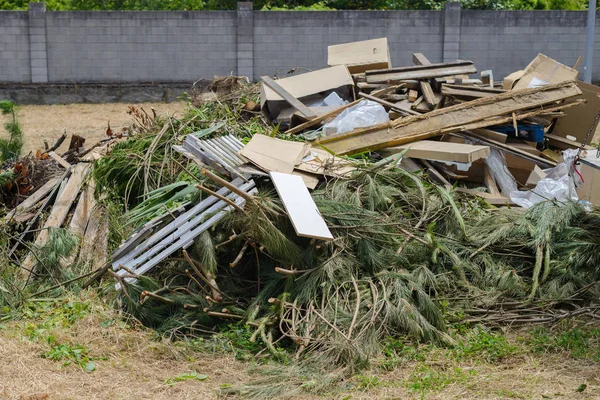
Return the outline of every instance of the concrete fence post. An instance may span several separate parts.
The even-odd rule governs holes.
[[[41,2],[33,2],[28,4],[29,30],[30,65],[31,69],[31,79],[32,83],[48,83],[48,77],[47,43],[46,28],[46,4]]]
[[[442,53],[443,62],[450,62],[455,61],[460,58],[460,47],[461,25],[461,2],[447,2],[444,4],[443,17],[443,55]]]
[[[254,43],[254,27],[253,4],[252,2],[237,2],[237,31],[236,35],[237,51],[236,55],[237,61],[237,74],[240,76],[247,76],[251,81],[254,77],[254,51],[253,47]]]

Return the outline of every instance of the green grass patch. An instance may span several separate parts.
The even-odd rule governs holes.
[[[531,348],[534,353],[568,353],[572,357],[576,359],[585,359],[600,362],[600,329],[596,329],[574,328],[556,332],[553,332],[545,328],[534,328],[524,342]]]
[[[413,393],[419,393],[421,397],[430,392],[438,392],[445,388],[446,386],[459,383],[462,384],[466,383],[472,376],[477,375],[475,370],[469,370],[458,367],[452,367],[443,369],[434,368],[423,363],[419,363],[411,374],[409,379],[405,382],[405,386]]]

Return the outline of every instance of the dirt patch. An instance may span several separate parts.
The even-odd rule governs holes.
[[[122,103],[112,103],[110,104],[82,104],[60,105],[29,105],[19,106],[17,112],[18,119],[22,126],[24,134],[24,143],[23,154],[33,151],[44,146],[44,140],[47,140],[50,146],[66,131],[69,136],[58,152],[67,150],[71,134],[76,134],[85,138],[87,146],[93,144],[99,140],[106,137],[107,122],[110,121],[111,129],[116,132],[131,124],[132,118],[126,113],[128,104]],[[146,103],[134,104],[137,108],[141,107],[149,111],[153,107],[159,114],[180,115],[184,112],[186,103],[182,102],[172,103]],[[0,115],[0,123],[7,122],[7,117]],[[0,127],[0,137],[5,135],[4,129]]]

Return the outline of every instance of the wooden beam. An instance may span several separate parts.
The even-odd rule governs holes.
[[[432,89],[430,84],[428,82],[424,81],[420,81],[421,92],[427,104],[432,108],[436,106],[437,104],[437,100]]]
[[[494,140],[482,137],[479,136],[467,131],[466,131],[456,135],[465,138],[474,138],[486,144],[499,149],[499,150],[510,153],[521,158],[531,161],[539,165],[544,168],[555,167],[556,163],[552,162],[510,145],[505,143],[498,142]]]
[[[64,168],[68,170],[71,166],[71,164],[67,162],[64,158],[57,154],[53,151],[51,151],[47,154]]]
[[[576,149],[580,148],[582,144],[579,142],[575,141],[553,134],[546,133],[545,136],[549,141],[549,144],[553,146],[562,150],[569,149]],[[594,148],[588,145],[584,146],[584,150],[593,150]]]
[[[394,104],[384,100],[366,94],[361,92],[358,95],[363,98],[376,102],[384,106],[401,114],[406,116],[417,115],[418,113],[408,110],[399,107]]]
[[[381,83],[392,82],[415,79],[425,79],[465,74],[476,73],[477,70],[471,61],[459,61],[452,63],[445,63],[395,68],[383,70],[367,71],[366,76],[367,83]]]
[[[286,90],[271,78],[267,76],[260,77],[263,82],[273,90],[287,102],[293,107],[306,117],[311,119],[317,117],[317,115],[300,101],[292,95]]]
[[[355,154],[366,151],[370,151],[436,136],[444,133],[463,130],[467,127],[481,123],[482,127],[494,125],[496,120],[492,117],[503,116],[509,114],[511,120],[513,112],[537,107],[576,96],[582,93],[574,81],[548,85],[504,93],[494,96],[435,110],[423,115],[409,117],[393,121],[389,124],[360,129],[345,133],[328,136],[317,140],[316,145],[323,145],[335,153],[340,154]],[[518,116],[527,117],[527,113]]]
[[[485,165],[484,168],[484,182],[490,194],[495,196],[499,196],[501,195],[500,190],[499,190],[495,180],[491,174],[487,165]]]
[[[330,112],[305,122],[285,131],[285,134],[293,134],[298,133],[306,129],[314,126],[318,124],[336,116],[346,109],[358,104],[361,100],[356,100],[356,101],[349,103],[338,108]]]
[[[40,248],[47,242],[49,235],[49,229],[54,228],[60,228],[66,219],[73,203],[77,197],[84,179],[89,169],[89,165],[81,163],[74,167],[73,171],[64,188],[59,194],[43,227],[39,233],[34,243],[34,248]],[[33,254],[29,254],[23,262],[22,265],[25,271],[25,275],[28,276],[36,261]]]

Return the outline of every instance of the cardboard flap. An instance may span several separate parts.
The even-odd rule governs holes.
[[[358,73],[376,69],[386,69],[391,68],[391,61],[389,51],[387,38],[380,38],[375,39],[328,46],[328,66],[345,65],[351,73]]]
[[[310,145],[308,143],[294,142],[273,138],[263,135],[258,134],[253,136],[246,146],[238,153],[265,171],[273,171],[291,174],[295,166],[301,163],[304,156],[308,154]]]
[[[523,72],[523,74],[514,85],[511,89],[516,90],[540,86],[544,85],[555,84],[566,81],[575,80],[578,74],[578,71],[555,60],[540,53],[536,57],[527,67]]]

